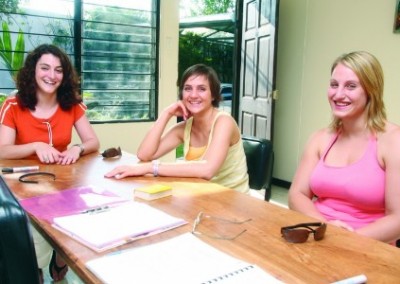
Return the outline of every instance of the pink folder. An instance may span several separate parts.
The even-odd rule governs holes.
[[[23,208],[32,215],[40,219],[46,220],[50,223],[53,223],[53,218],[58,217],[100,209],[105,206],[113,205],[119,203],[128,201],[126,199],[121,197],[112,192],[94,187],[90,186],[84,186],[82,187],[74,188],[61,191],[58,192],[25,199],[19,201]]]

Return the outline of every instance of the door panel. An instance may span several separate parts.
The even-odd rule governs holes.
[[[239,95],[240,97],[239,110],[239,123],[242,134],[255,136],[272,140],[272,136],[273,92],[275,86],[274,69],[276,25],[277,0],[243,0],[243,7],[241,57],[240,85]]]

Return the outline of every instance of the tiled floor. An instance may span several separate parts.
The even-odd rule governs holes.
[[[287,201],[288,189],[275,186],[272,186],[272,190],[270,202],[281,206],[287,207]],[[84,284],[74,272],[70,269],[65,279],[61,281],[57,282],[53,282],[48,272],[48,268],[46,268],[44,272],[44,280],[45,278],[44,284],[56,283],[59,284]],[[251,195],[261,199],[265,198],[264,197],[264,191],[252,190]]]
[[[288,203],[288,189],[286,188],[278,187],[273,185],[272,187],[272,191],[271,198],[270,202],[275,203],[276,203],[285,207],[287,207]]]
[[[273,185],[272,188],[271,197],[270,202],[284,207],[287,207],[288,201],[288,189],[279,187]],[[264,199],[265,190],[251,190],[251,195],[257,198]]]

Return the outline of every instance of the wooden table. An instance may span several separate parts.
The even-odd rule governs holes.
[[[283,281],[289,283],[328,283],[360,274],[366,274],[369,283],[400,283],[400,250],[393,246],[358,235],[333,226],[328,225],[326,236],[322,241],[314,241],[311,235],[307,242],[302,244],[287,243],[280,235],[280,227],[314,220],[301,214],[232,190],[198,179],[152,177],[128,178],[118,181],[104,178],[103,174],[119,164],[135,163],[134,156],[125,154],[119,159],[104,159],[99,155],[93,154],[82,157],[76,164],[68,166],[54,165],[40,165],[40,170],[56,174],[56,181],[45,178],[38,184],[25,184],[18,181],[19,173],[5,174],[4,178],[11,189],[18,198],[25,198],[85,185],[97,185],[109,189],[125,190],[130,192],[136,187],[155,182],[170,184],[173,188],[173,196],[151,201],[147,203],[172,215],[187,220],[189,224],[157,235],[142,239],[102,253],[97,253],[53,228],[47,223],[30,216],[34,224],[85,283],[100,283],[99,279],[85,268],[85,262],[112,251],[149,244],[191,231],[193,221],[200,211],[215,216],[236,219],[253,218],[250,222],[240,225],[248,230],[234,241],[213,239],[201,235],[203,240],[219,249],[245,261],[256,264]],[[0,160],[0,167],[36,165],[37,161],[27,160]]]

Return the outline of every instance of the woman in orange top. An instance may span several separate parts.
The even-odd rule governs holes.
[[[27,56],[24,65],[17,75],[17,95],[8,98],[1,107],[0,114],[0,159],[38,158],[42,163],[67,165],[75,163],[81,155],[99,150],[99,141],[85,114],[86,107],[82,102],[78,88],[78,77],[67,55],[56,46],[44,44],[39,46]],[[67,272],[68,268],[65,263],[53,250],[40,234],[32,226],[32,231],[39,268],[42,269],[50,263],[49,268],[50,276],[56,281],[62,280]],[[74,126],[82,142],[69,147]]]
[[[0,159],[16,159],[37,157],[43,163],[55,163],[64,165],[75,163],[82,154],[90,153],[99,149],[99,141],[85,114],[86,107],[79,96],[77,75],[67,55],[57,47],[52,45],[41,45],[28,55],[23,68],[18,72],[16,85],[18,90],[15,97],[10,97],[3,103],[0,113]],[[73,126],[75,128],[82,142],[67,148],[71,141]]]

